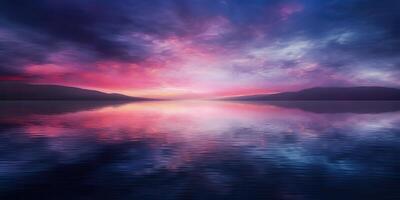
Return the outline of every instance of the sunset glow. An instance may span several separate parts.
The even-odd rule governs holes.
[[[400,87],[399,55],[400,48],[397,1],[386,1],[382,2],[357,0],[333,1],[295,0],[273,1],[269,0],[251,1],[226,0],[200,1],[172,1],[168,0],[130,1],[117,0],[111,1],[52,1],[46,0],[34,1],[7,1],[0,2],[0,80],[65,85],[136,96],[162,98],[202,98],[280,92],[319,86],[377,85],[395,87]],[[371,10],[380,14],[370,16]]]

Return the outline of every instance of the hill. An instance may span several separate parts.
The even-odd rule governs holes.
[[[30,84],[19,82],[0,82],[0,100],[125,100],[129,101],[144,100],[148,100],[150,99],[136,97],[132,97],[120,94],[99,92],[99,91],[83,89],[74,87],[70,87],[55,85],[42,85]]]
[[[309,101],[313,100],[318,101],[326,100],[337,101],[357,101],[366,100],[370,101],[387,100],[400,100],[400,89],[383,87],[318,87],[314,88],[310,88],[295,92],[286,92],[274,94],[266,94],[247,96],[230,97],[224,99],[231,100],[241,100],[264,101]]]

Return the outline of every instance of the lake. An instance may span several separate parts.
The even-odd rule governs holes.
[[[0,199],[198,199],[282,199],[286,200],[367,199],[400,199],[400,102],[245,102],[199,101],[104,102],[31,101],[9,102],[4,100],[0,105]]]

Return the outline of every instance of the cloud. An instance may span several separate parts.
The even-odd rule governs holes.
[[[394,0],[375,1],[371,0],[320,1],[314,0],[258,0],[252,1],[230,0],[193,0],[189,1],[155,0],[144,1],[106,0],[75,0],[63,1],[39,0],[34,2],[18,0],[5,0],[0,2],[0,80],[21,79],[33,82],[43,82],[88,87],[104,90],[116,90],[140,95],[140,91],[161,91],[165,88],[174,88],[174,91],[185,91],[214,94],[218,91],[232,91],[236,88],[249,88],[249,92],[268,90],[287,90],[322,85],[332,85],[379,84],[389,86],[400,86],[397,78],[391,74],[399,74],[400,32],[399,24],[400,16],[398,10],[399,2]]]

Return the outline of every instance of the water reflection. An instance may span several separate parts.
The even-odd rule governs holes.
[[[400,116],[398,111],[399,103],[391,102],[382,103],[366,102],[362,109],[358,103],[322,102],[283,103],[279,105],[275,102],[265,103],[217,102],[187,101],[165,102],[120,103],[115,104],[70,102],[55,103],[43,102],[2,102],[0,114],[0,190],[3,199],[133,199],[339,199],[399,199],[400,163],[397,158],[400,152]]]

